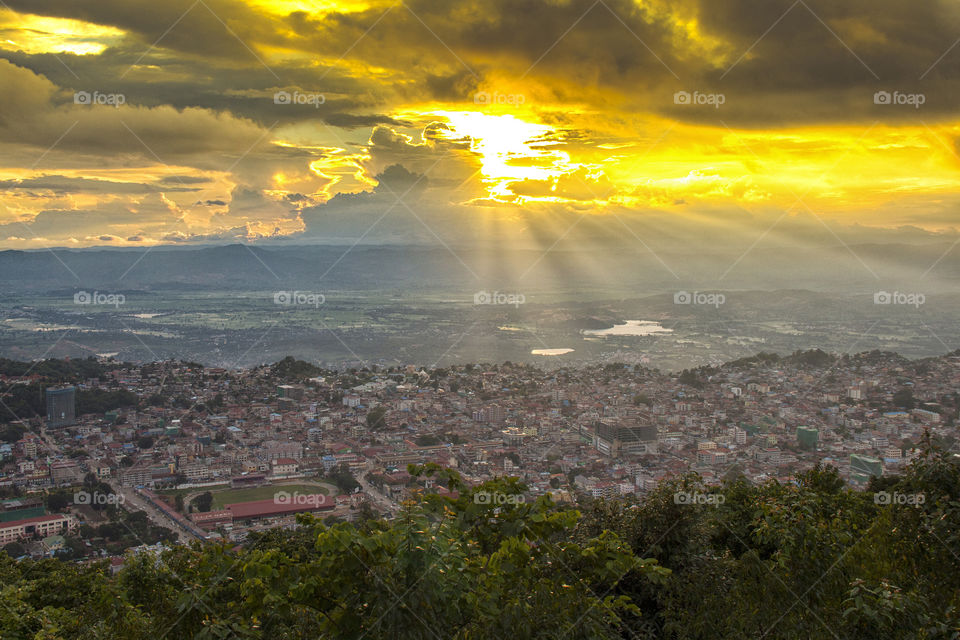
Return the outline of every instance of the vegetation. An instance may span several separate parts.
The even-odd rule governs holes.
[[[341,493],[352,493],[361,486],[349,469],[349,465],[344,462],[330,469],[325,478],[335,485]]]
[[[576,510],[557,506],[545,498],[523,500],[524,487],[515,479],[500,479],[469,488],[455,472],[431,465],[409,469],[419,483],[429,476],[458,497],[422,494],[393,521],[361,520],[354,525],[300,515],[300,528],[252,535],[243,549],[212,543],[130,556],[120,573],[112,577],[105,563],[81,565],[50,560],[16,562],[0,552],[0,636],[7,638],[428,638],[540,638],[787,639],[960,638],[960,574],[955,550],[960,536],[960,468],[951,456],[927,447],[902,476],[876,479],[866,491],[849,490],[833,468],[817,468],[798,475],[795,482],[751,486],[737,474],[728,474],[720,486],[706,486],[695,473],[673,478],[638,502],[596,500]]]
[[[386,407],[382,405],[378,405],[369,411],[366,417],[366,424],[369,429],[374,430],[378,430],[382,429],[386,426],[385,419],[387,411]]]
[[[112,390],[92,389],[88,390],[80,390],[77,395],[77,411],[78,415],[89,413],[102,413],[124,407],[133,407],[138,405],[138,397],[136,393],[124,389]]]
[[[91,357],[86,359],[49,359],[36,362],[26,362],[0,358],[0,375],[11,376],[34,376],[41,380],[52,383],[78,382],[84,379],[102,377],[110,370],[118,366],[117,363],[101,363],[95,358]]]
[[[206,491],[197,496],[192,502],[192,506],[199,512],[209,512],[213,503],[213,495],[210,491]]]
[[[271,366],[271,374],[278,379],[290,382],[297,382],[323,374],[323,369],[304,361],[299,360],[291,356],[287,356]]]

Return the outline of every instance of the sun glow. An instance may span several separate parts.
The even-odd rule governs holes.
[[[71,19],[16,14],[10,11],[0,11],[0,38],[5,44],[4,48],[13,48],[30,54],[49,53],[71,53],[77,55],[93,55],[101,53],[111,44],[119,42],[125,34],[122,30],[112,27]]]
[[[439,111],[434,114],[446,118],[452,127],[448,137],[452,139],[470,138],[470,150],[479,155],[481,167],[480,171],[494,198],[514,197],[508,187],[510,183],[523,180],[549,180],[573,169],[568,153],[550,148],[541,148],[537,143],[545,136],[554,132],[550,126],[528,122],[511,115],[491,115],[474,112],[461,112]]]

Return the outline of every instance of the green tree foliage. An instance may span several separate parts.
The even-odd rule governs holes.
[[[386,407],[382,405],[379,405],[371,409],[366,416],[366,426],[372,430],[378,430],[382,429],[386,426],[385,422],[385,418],[387,411]]]
[[[197,511],[204,512],[210,512],[213,502],[213,495],[209,490],[195,497],[191,503],[191,504]]]
[[[580,511],[555,505],[547,497],[527,498],[527,488],[515,478],[502,478],[471,487],[454,471],[430,465],[408,469],[417,483],[446,486],[450,494],[419,493],[392,522],[363,518],[352,524],[299,515],[299,527],[252,534],[242,549],[231,544],[179,546],[165,552],[130,555],[120,573],[111,577],[104,562],[83,565],[51,560],[16,562],[0,552],[0,635],[4,638],[243,638],[452,638],[462,640],[505,638],[778,639],[946,639],[960,636],[960,573],[955,553],[960,539],[960,466],[948,455],[927,449],[901,476],[878,479],[864,492],[847,489],[834,468],[814,468],[787,482],[751,486],[740,474],[729,474],[721,486],[708,486],[694,473],[667,480],[640,501],[590,501]],[[140,526],[132,519],[101,526],[103,536],[123,535],[124,528]]]
[[[349,469],[349,464],[343,463],[334,467],[324,476],[337,487],[341,493],[351,493],[361,486]]]
[[[893,404],[898,407],[906,409],[911,409],[915,407],[915,402],[912,390],[908,388],[898,390],[893,396]]]
[[[86,359],[72,359],[68,360],[50,359],[37,362],[28,362],[11,360],[4,358],[0,358],[0,375],[13,376],[35,376],[39,379],[47,382],[58,383],[78,382],[85,379],[103,377],[106,372],[116,367],[116,364],[101,363],[96,359],[91,357]]]
[[[305,361],[299,360],[291,356],[287,356],[270,367],[272,376],[279,379],[290,382],[301,381],[308,378],[315,377],[322,374],[322,369]]]
[[[20,425],[10,425],[0,429],[0,442],[12,443],[21,439],[26,430],[25,428]]]
[[[96,413],[101,413],[125,407],[132,407],[138,405],[138,396],[133,392],[126,390],[113,390],[92,389],[88,390],[80,390],[77,394],[77,414]]]

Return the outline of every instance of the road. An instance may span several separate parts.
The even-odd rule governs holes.
[[[364,477],[370,468],[370,464],[362,473],[354,476],[368,497],[378,509],[389,517],[395,516],[400,507],[394,502],[381,493],[377,488],[366,481]]]
[[[114,492],[124,497],[124,508],[131,510],[137,510],[145,512],[148,518],[153,524],[170,529],[176,533],[180,542],[185,544],[195,540],[202,540],[200,538],[171,518],[164,512],[150,504],[136,493],[135,489],[131,487],[121,487],[115,480],[108,483]]]

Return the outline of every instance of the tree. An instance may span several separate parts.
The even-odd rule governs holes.
[[[366,418],[366,424],[368,428],[375,431],[382,429],[386,426],[385,419],[387,409],[384,405],[379,405],[368,412]]]
[[[639,393],[634,396],[633,401],[634,405],[641,405],[652,406],[653,402],[647,395],[643,393]]]
[[[154,441],[152,437],[148,436],[141,436],[137,441],[137,445],[139,449],[149,449],[153,447]]]
[[[207,491],[195,497],[191,503],[197,511],[204,512],[209,512],[211,509],[213,501],[213,497],[211,492]]]
[[[336,485],[340,492],[346,494],[352,493],[362,486],[355,478],[349,468],[349,464],[343,463],[331,469],[325,477]]]
[[[297,528],[252,532],[243,548],[229,542],[177,547],[159,554],[129,555],[122,570],[113,577],[104,562],[70,563],[49,559],[16,561],[0,552],[0,633],[5,638],[234,638],[429,638],[530,640],[544,638],[796,639],[955,638],[960,634],[960,580],[953,542],[960,539],[960,464],[925,438],[919,455],[897,475],[877,479],[863,492],[846,487],[835,468],[819,467],[798,474],[792,482],[753,485],[737,474],[711,486],[695,473],[672,477],[639,499],[583,500],[577,509],[555,504],[545,495],[532,500],[517,478],[497,478],[471,487],[455,471],[432,464],[407,467],[416,482],[428,478],[450,490],[450,494],[416,494],[393,521],[381,521],[361,508],[354,523],[299,514]],[[165,537],[143,515],[120,518],[97,528],[111,551]],[[922,499],[908,505],[876,499],[881,492]],[[84,549],[69,542],[73,553],[83,555]]]
[[[46,505],[49,510],[55,512],[61,512],[72,504],[73,502],[72,496],[64,491],[55,491],[47,494],[46,499]]]
[[[914,408],[915,404],[912,390],[908,388],[903,388],[894,393],[893,398],[893,404],[901,408],[909,410]]]
[[[12,424],[0,429],[0,441],[10,443],[18,441],[21,439],[26,430],[22,425]]]

